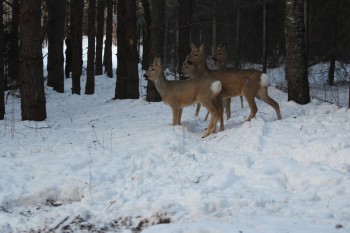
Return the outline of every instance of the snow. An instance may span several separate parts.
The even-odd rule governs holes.
[[[249,122],[244,122],[249,113],[247,102],[241,109],[239,97],[232,100],[232,118],[225,122],[225,130],[203,139],[202,134],[208,123],[204,121],[206,111],[202,110],[199,117],[194,116],[195,106],[184,108],[182,126],[171,126],[171,108],[163,103],[147,103],[144,96],[136,100],[113,100],[116,80],[103,76],[96,76],[96,93],[92,95],[70,95],[71,79],[65,80],[65,94],[55,93],[51,88],[45,87],[48,119],[43,122],[21,121],[20,98],[10,95],[7,103],[5,120],[0,121],[1,148],[0,153],[0,232],[85,232],[204,233],[330,233],[350,232],[350,111],[313,98],[311,103],[303,106],[287,100],[287,95],[273,86],[269,87],[269,93],[280,105],[283,119],[278,121],[273,108],[257,100],[259,110],[256,118]],[[81,83],[85,86],[85,75]]]

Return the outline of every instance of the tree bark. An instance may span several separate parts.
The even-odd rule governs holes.
[[[107,15],[106,24],[106,36],[104,54],[104,59],[105,73],[106,73],[108,77],[112,78],[113,77],[112,64],[112,38],[113,18],[113,1],[111,0],[106,0]]]
[[[127,33],[126,29],[127,25],[126,20],[127,20],[126,15],[126,0],[118,0],[117,5],[117,42],[118,40],[117,57],[118,63],[116,71],[116,77],[117,79],[115,93],[115,99],[124,99],[128,98],[127,95],[127,77],[128,73],[127,68],[127,49],[128,45],[127,38]]]
[[[46,103],[44,90],[43,67],[42,56],[41,37],[37,35],[41,35],[41,0],[26,0],[21,3],[20,16],[20,36],[21,40],[20,55],[20,71],[22,79],[21,82],[21,100],[22,120],[28,120],[41,121],[46,119]]]
[[[88,17],[88,50],[87,71],[87,76],[85,88],[85,94],[94,94],[95,80],[95,33],[96,35],[95,31],[96,9],[96,0],[89,0]]]
[[[3,17],[1,17],[0,20],[0,62],[0,120],[2,120],[4,119],[5,111],[4,92],[4,50],[4,33],[2,33],[3,31]],[[0,11],[0,15],[3,15],[3,3],[1,0]]]
[[[83,18],[84,0],[75,0],[71,2],[71,16],[70,31],[71,35],[70,35],[72,50],[72,94],[76,94],[80,95],[81,90],[80,79],[82,72],[82,22]]]
[[[263,4],[263,41],[262,39],[263,43],[262,60],[262,70],[265,74],[267,70],[267,20],[268,8],[266,0],[265,0]]]
[[[163,51],[164,29],[164,19],[165,1],[161,0],[150,0],[151,12],[151,24],[150,28],[151,40],[150,50],[148,55],[148,59],[151,63],[156,56],[163,57]],[[146,100],[152,102],[158,102],[162,100],[160,95],[156,89],[153,82],[147,82],[147,93]]]
[[[241,66],[238,64],[240,64],[239,60],[240,60],[239,56],[240,52],[239,50],[240,44],[240,13],[241,11],[238,5],[237,9],[236,16],[235,40],[234,47],[234,55],[233,62],[234,68],[238,68],[237,69]]]
[[[64,93],[64,64],[63,47],[64,29],[65,7],[65,0],[46,0],[48,9],[48,27],[47,31],[48,33],[48,72],[47,85],[53,87],[53,89],[60,93]]]
[[[19,29],[19,0],[13,0],[12,3],[12,13],[11,18],[12,16],[11,25],[11,31],[9,37],[9,43],[8,60],[9,58],[8,65],[9,73],[8,75],[10,79],[16,81],[17,84],[20,84],[20,80],[21,80],[19,69],[18,70],[19,64],[19,35],[18,37]]]
[[[288,99],[300,104],[306,104],[310,102],[309,84],[308,79],[307,63],[305,45],[305,37],[304,14],[304,0],[286,0],[285,32],[286,44],[286,77],[288,84]]]
[[[127,20],[127,37],[128,41],[127,54],[128,59],[127,66],[127,94],[128,98],[135,99],[139,99],[139,85],[138,68],[139,58],[137,50],[137,29],[136,4],[136,0],[131,0],[133,1],[128,0],[126,8]]]
[[[148,0],[142,0],[142,4],[144,9],[145,27],[146,29],[145,34],[143,37],[143,45],[142,64],[142,69],[146,71],[151,61],[149,61],[149,57],[148,57],[150,49],[151,41],[151,33],[150,29],[151,25],[151,21],[150,6]]]
[[[98,0],[97,15],[97,19],[96,38],[96,49],[95,68],[95,74],[98,75],[102,75],[103,73],[103,58],[102,54],[103,50],[103,46],[104,26],[104,18],[105,4],[105,0]]]
[[[177,67],[177,72],[180,73],[181,71],[182,65],[190,51],[191,37],[190,39],[191,33],[191,12],[192,0],[179,0],[178,11],[178,43],[177,52],[178,56]]]

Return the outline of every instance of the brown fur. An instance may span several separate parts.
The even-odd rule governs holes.
[[[217,96],[219,95],[221,88],[221,83],[219,83],[215,80],[210,78],[182,80],[174,80],[170,81],[165,78],[164,72],[160,58],[155,58],[153,64],[150,65],[145,75],[146,78],[154,82],[155,86],[162,98],[163,102],[172,108],[173,116],[173,125],[181,125],[181,117],[183,108],[191,105],[195,103],[200,103],[207,108],[211,116],[209,124],[203,136],[205,137],[215,132],[217,121],[218,123],[219,114],[220,110],[217,101]],[[212,89],[213,83],[219,87],[215,93]]]
[[[212,78],[221,81],[222,87],[221,95],[225,97],[244,96],[249,105],[251,112],[247,119],[248,122],[255,116],[258,110],[256,105],[255,98],[256,97],[273,107],[276,112],[277,118],[281,120],[281,115],[280,111],[279,104],[271,98],[268,94],[267,86],[261,85],[261,78],[263,73],[259,71],[254,69],[236,70],[209,70],[205,62],[204,45],[203,43],[198,49],[193,43],[192,46],[192,50],[188,58],[189,64],[191,69],[181,71],[186,75],[184,76],[195,78],[199,77]]]

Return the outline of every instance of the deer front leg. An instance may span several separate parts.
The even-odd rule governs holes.
[[[181,125],[181,120],[183,109],[184,108],[180,108],[178,114],[178,125]]]
[[[173,125],[177,125],[181,124],[178,122],[180,121],[179,116],[179,112],[180,112],[178,107],[172,107],[173,119]]]

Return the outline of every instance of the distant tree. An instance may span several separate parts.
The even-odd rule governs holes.
[[[82,25],[84,5],[84,0],[75,0],[70,2],[71,21],[70,26],[70,34],[72,53],[72,94],[76,94],[80,95],[81,87],[80,82],[80,78],[82,74]]]
[[[117,50],[117,58],[118,62],[116,70],[116,74],[117,82],[116,80],[115,99],[124,99],[128,98],[127,95],[127,80],[128,76],[127,71],[127,47],[128,45],[126,27],[127,27],[126,20],[127,20],[126,15],[126,0],[118,0],[117,5],[117,41],[118,45]]]
[[[19,68],[18,70],[19,64],[19,34],[18,36],[19,30],[19,0],[12,0],[12,9],[11,22],[11,26],[9,38],[8,51],[8,61],[9,79],[14,80],[19,84],[20,80],[21,80],[20,75]]]
[[[85,88],[85,94],[92,94],[94,93],[95,81],[95,34],[96,7],[96,0],[89,0],[88,11],[88,45],[87,76]]]
[[[20,71],[22,79],[21,82],[21,100],[22,120],[28,120],[41,121],[46,119],[46,103],[44,90],[43,67],[42,56],[41,37],[37,36],[41,34],[41,0],[27,0],[21,2],[20,15],[20,36],[21,40],[20,51]]]
[[[304,0],[286,0],[285,32],[286,42],[286,77],[288,84],[288,99],[300,104],[306,104],[310,102],[310,98],[308,76],[308,72],[306,54],[305,46],[304,7]]]
[[[149,52],[148,59],[151,63],[155,57],[158,56],[162,58],[163,56],[164,33],[164,27],[165,29],[164,20],[165,1],[161,0],[150,0],[151,12],[150,10],[151,16],[151,22],[150,29],[151,43]],[[152,102],[161,101],[161,97],[157,90],[156,90],[155,86],[153,82],[147,82],[147,93],[146,100]]]
[[[335,68],[337,56],[337,36],[339,28],[338,21],[338,11],[340,0],[333,0],[331,6],[330,13],[332,16],[332,26],[333,30],[330,33],[330,58],[329,56],[330,63],[328,75],[328,84],[330,85],[334,85]]]
[[[128,39],[127,47],[127,56],[128,60],[127,65],[127,94],[128,98],[135,99],[139,99],[139,85],[138,68],[139,58],[137,50],[137,27],[136,4],[136,0],[129,0],[126,7],[127,27],[126,33],[127,31],[127,41]]]
[[[3,17],[0,17],[0,120],[2,120],[4,119],[5,111],[4,92],[4,49],[4,44],[3,21]],[[0,15],[3,15],[3,1],[1,1],[0,6]]]
[[[47,85],[53,87],[53,89],[60,93],[64,93],[64,65],[63,46],[64,30],[65,8],[65,0],[46,0],[48,12],[48,24],[47,28],[48,40],[48,72]]]
[[[187,55],[190,51],[191,38],[191,16],[192,4],[192,0],[179,0],[178,8],[178,12],[179,16],[177,17],[178,19],[178,43],[177,50],[178,58],[177,71],[180,72],[182,67],[182,65],[185,60]]]
[[[115,99],[123,99],[128,98],[135,99],[139,98],[139,89],[138,85],[139,81],[138,74],[138,63],[137,42],[136,7],[136,0],[126,2],[126,0],[118,0],[117,11],[118,18],[117,23],[117,32],[118,50],[117,54],[118,64],[116,73],[117,79],[115,94]]]
[[[104,26],[104,21],[105,1],[107,0],[98,0],[97,15],[97,19],[96,38],[96,48],[95,67],[95,74],[98,75],[102,75],[103,73],[103,55],[102,57],[103,51],[103,46]]]
[[[145,35],[143,38],[143,44],[142,65],[142,69],[145,70],[147,69],[151,61],[149,61],[149,57],[148,56],[150,48],[151,40],[151,29],[150,31],[151,19],[150,8],[149,1],[147,0],[142,0],[142,4],[144,12],[145,26],[146,30],[145,31]]]
[[[108,77],[112,78],[113,77],[112,64],[112,40],[113,20],[113,1],[111,0],[106,0],[107,15],[106,24],[106,36],[104,52],[104,59],[103,63],[105,68],[105,73],[106,73]]]

